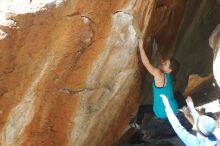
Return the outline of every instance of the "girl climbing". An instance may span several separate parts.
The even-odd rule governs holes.
[[[156,137],[159,135],[166,135],[166,136],[170,135],[175,134],[168,120],[167,121],[167,116],[165,111],[165,107],[162,100],[160,96],[162,94],[166,95],[167,98],[168,96],[168,101],[171,107],[171,108],[176,115],[177,117],[183,125],[190,125],[187,129],[192,127],[191,126],[190,123],[185,119],[184,114],[178,111],[178,107],[176,99],[174,98],[173,87],[173,79],[171,74],[173,73],[177,73],[177,72],[179,68],[179,63],[174,59],[173,58],[165,60],[161,62],[159,68],[155,67],[150,63],[148,58],[144,50],[143,45],[143,40],[139,38],[139,44],[140,54],[142,62],[145,67],[153,77],[154,78],[152,83],[153,93],[153,107],[148,105],[142,105],[140,106],[137,114],[136,121],[131,121],[130,126],[134,128],[139,129],[141,128],[142,121],[145,113],[152,113],[156,116],[155,117],[153,121],[148,123],[147,129],[150,129],[151,129],[150,134],[148,130],[148,135],[151,135],[151,137]],[[154,41],[153,47],[157,46],[156,42]],[[188,123],[184,123],[187,121]],[[165,132],[165,134],[162,133]]]

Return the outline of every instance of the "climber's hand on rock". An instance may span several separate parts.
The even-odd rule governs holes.
[[[164,94],[160,94],[160,98],[161,97],[163,102],[166,108],[169,104],[169,102],[167,98]]]
[[[194,108],[194,104],[192,98],[189,96],[187,96],[186,101],[187,105],[190,109]]]

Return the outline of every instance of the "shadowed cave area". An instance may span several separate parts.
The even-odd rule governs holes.
[[[159,59],[153,48],[153,42],[155,38],[159,47],[158,51],[161,55],[161,60],[173,57],[181,64],[174,85],[174,90],[185,98],[187,95],[191,95],[197,108],[209,111],[215,111],[219,116],[220,82],[220,0],[89,0],[25,0],[21,2],[17,0],[0,1],[0,137],[0,146],[7,146],[141,146],[167,146],[172,145],[185,146],[177,136],[167,137],[157,137],[144,143],[141,132],[130,127],[129,123],[136,115],[139,105],[146,104],[152,104],[153,100],[151,86],[153,78],[142,64],[138,47],[138,39],[142,36],[145,51],[150,61],[154,66],[158,66]],[[150,114],[144,116],[144,125],[153,118]],[[207,106],[206,104],[215,101],[215,105]],[[181,98],[179,106],[186,101]]]

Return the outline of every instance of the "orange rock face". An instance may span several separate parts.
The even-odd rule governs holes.
[[[128,122],[138,105],[141,80],[141,64],[137,47],[137,39],[139,34],[142,33],[145,39],[155,34],[158,39],[165,57],[172,52],[172,47],[184,9],[185,0],[168,0],[163,2],[152,0],[147,1],[143,0],[136,1],[132,0],[110,0],[104,1],[96,0],[92,1],[80,0],[70,0],[64,2],[60,7],[56,8],[51,6],[46,9],[35,13],[14,15],[12,19],[16,22],[16,26],[10,27],[4,26],[0,26],[1,30],[8,35],[1,34],[0,47],[0,120],[1,146],[39,146],[67,146],[104,146],[116,144],[120,138],[128,128]]]

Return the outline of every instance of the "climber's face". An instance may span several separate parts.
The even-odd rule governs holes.
[[[170,60],[169,59],[164,61],[161,63],[161,68],[163,72],[167,73],[171,73],[172,71],[170,68]]]

